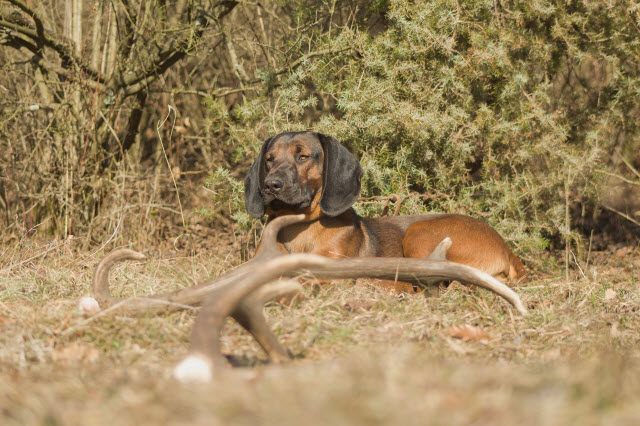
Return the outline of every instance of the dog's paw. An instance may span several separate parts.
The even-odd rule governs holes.
[[[96,299],[90,296],[86,296],[81,298],[78,304],[78,308],[80,312],[84,315],[99,313],[101,309]]]
[[[173,371],[173,378],[182,383],[208,383],[212,381],[213,375],[213,370],[212,365],[208,358],[199,354],[192,354],[187,357],[176,366]]]

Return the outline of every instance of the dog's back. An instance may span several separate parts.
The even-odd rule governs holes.
[[[408,227],[402,242],[403,254],[407,257],[423,258],[428,256],[444,238],[449,237],[452,241],[452,245],[446,256],[448,260],[469,265],[482,270],[494,276],[502,276],[510,280],[516,280],[524,276],[526,272],[522,263],[511,251],[506,243],[496,231],[483,221],[467,216],[455,214],[441,215],[415,222]]]

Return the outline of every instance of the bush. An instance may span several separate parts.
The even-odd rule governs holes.
[[[558,232],[569,237],[566,204],[596,205],[595,190],[600,183],[599,170],[606,168],[613,150],[622,148],[630,156],[638,146],[638,82],[639,33],[627,8],[620,4],[604,6],[600,1],[558,2],[456,2],[441,0],[426,3],[398,0],[378,3],[356,20],[317,26],[298,35],[290,49],[298,49],[297,56],[309,55],[297,68],[283,75],[273,89],[265,83],[265,95],[247,100],[235,110],[228,125],[230,136],[252,153],[267,135],[290,130],[312,129],[335,136],[359,155],[364,168],[363,196],[428,194],[426,203],[417,198],[403,205],[403,214],[432,211],[461,212],[483,217],[510,239],[517,240],[523,250],[548,245],[547,236]],[[373,30],[366,25],[382,15],[384,21]],[[624,132],[626,144],[621,147],[617,135]],[[308,54],[322,51],[333,52],[318,57]],[[317,17],[300,14],[309,23]],[[300,10],[311,7],[302,1]]]

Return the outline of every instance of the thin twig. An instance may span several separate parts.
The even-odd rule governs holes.
[[[596,169],[597,172],[619,179],[627,183],[632,185],[636,185],[640,186],[640,181],[634,181],[626,178],[620,175],[600,169]]]
[[[163,154],[169,170],[176,193],[181,216],[183,225],[185,229],[187,228],[183,208],[181,203],[180,194],[174,174],[166,152],[160,131],[165,122],[168,120],[172,110],[174,114],[174,119],[171,127],[169,136],[169,140],[171,140],[173,129],[175,125],[175,121],[177,116],[177,112],[173,106],[167,105],[169,110],[166,117],[160,123],[159,121],[156,129],[162,149]]]
[[[603,204],[602,207],[615,213],[619,215],[633,223],[639,226],[640,226],[640,221],[638,221],[634,219],[628,215],[612,207]]]
[[[231,88],[222,88],[214,91],[208,92],[204,90],[191,89],[179,90],[181,89],[176,90],[160,88],[155,88],[147,90],[150,93],[168,93],[174,95],[196,95],[202,97],[222,97],[237,93],[240,93],[250,91],[258,91],[262,89],[262,86],[255,86],[253,87]]]

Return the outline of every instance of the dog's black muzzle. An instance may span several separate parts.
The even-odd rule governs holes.
[[[293,209],[301,209],[309,206],[313,197],[309,188],[301,184],[297,171],[293,168],[288,168],[280,167],[268,173],[264,180],[263,188],[263,192],[265,204],[275,211],[292,208]]]

